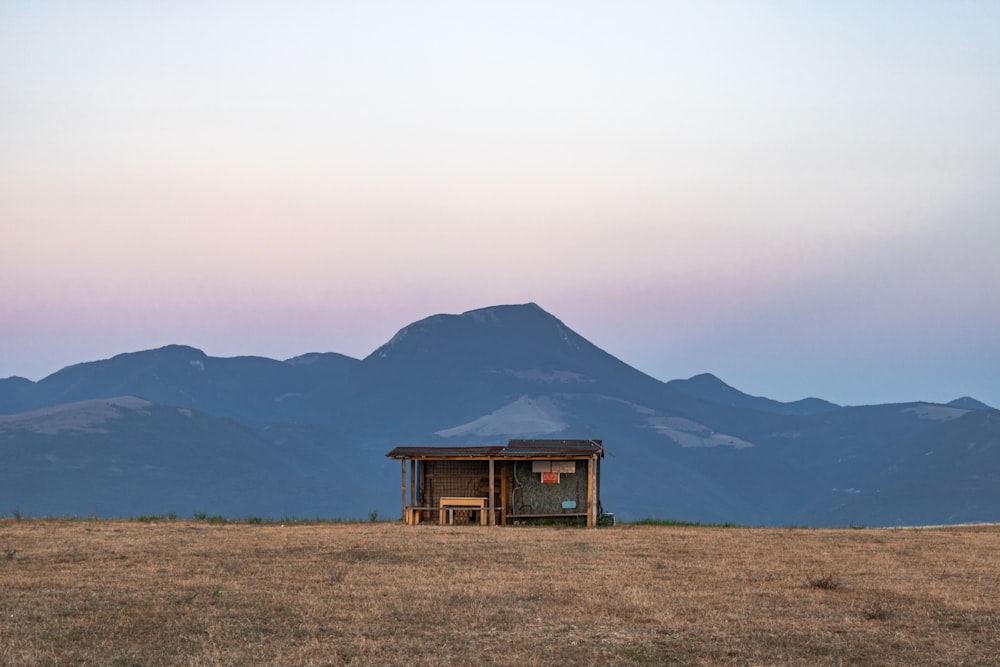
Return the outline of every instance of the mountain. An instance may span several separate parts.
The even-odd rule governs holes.
[[[0,446],[5,458],[0,470],[0,487],[5,509],[38,516],[56,515],[138,516],[175,512],[185,517],[197,512],[235,516],[304,516],[335,511],[337,498],[317,478],[292,469],[278,448],[247,427],[230,420],[189,409],[159,405],[134,397],[94,399],[0,417]]]
[[[279,420],[294,409],[288,407],[304,394],[321,386],[333,384],[348,376],[359,360],[333,353],[303,355],[283,362],[259,357],[214,358],[195,348],[181,345],[171,345],[158,349],[118,355],[110,359],[73,365],[48,376],[36,384],[16,377],[9,387],[0,380],[0,412],[31,409],[91,399],[133,395],[161,404],[199,409],[204,412],[229,417],[248,424],[264,424]]]
[[[921,403],[842,407],[815,397],[787,403],[743,393],[710,374],[662,383],[594,345],[536,304],[485,307],[458,315],[435,315],[410,324],[361,361],[333,353],[311,353],[281,361],[256,357],[214,358],[192,347],[174,345],[71,366],[34,383],[19,377],[0,381],[0,512],[119,515],[197,511],[232,516],[391,516],[398,513],[399,468],[383,455],[396,445],[499,444],[510,438],[600,438],[608,451],[602,478],[603,507],[625,519],[647,517],[757,525],[881,525],[1000,520],[1000,498],[996,493],[999,412],[963,398],[948,405]]]
[[[1000,504],[1000,423],[1000,411],[960,411],[942,406],[916,404],[902,409],[916,412],[929,422],[926,428],[914,429],[907,435],[886,441],[877,456],[879,460],[864,473],[852,470],[852,487],[838,486],[830,497],[839,496],[838,502],[815,507],[816,523],[828,525],[843,525],[852,521],[875,525],[931,525],[997,521],[997,508]]]
[[[515,411],[530,397],[557,394],[598,393],[634,401],[652,394],[670,393],[663,383],[631,367],[590,343],[534,303],[521,306],[501,306],[471,311],[458,315],[434,315],[403,328],[389,341],[363,360],[350,386],[321,389],[302,402],[308,418],[329,419],[341,424],[352,423],[367,434],[382,433],[388,428],[395,438],[420,437],[466,423],[508,405]],[[543,435],[543,431],[521,432],[521,435]],[[552,412],[545,401],[537,409]],[[688,397],[676,394],[676,400],[682,404]],[[392,415],[391,424],[386,424],[386,415]]]
[[[30,397],[36,389],[35,383],[25,378],[15,376],[5,379],[0,379],[0,414],[17,412],[29,409],[31,404]]]

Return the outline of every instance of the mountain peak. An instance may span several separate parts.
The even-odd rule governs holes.
[[[290,366],[314,366],[335,363],[348,363],[357,362],[358,360],[352,357],[338,353],[328,352],[323,353],[317,352],[311,352],[292,357],[284,360],[283,363]]]
[[[734,389],[717,376],[711,373],[705,373],[697,374],[687,379],[687,382],[691,384],[706,387],[712,387]]]
[[[974,398],[967,396],[963,396],[947,403],[948,407],[954,407],[969,410],[992,410],[994,408]]]
[[[401,329],[386,343],[374,351],[366,360],[375,360],[412,353],[424,354],[432,350],[450,356],[475,349],[477,353],[510,346],[518,341],[551,344],[556,340],[576,348],[586,341],[567,327],[559,319],[532,302],[525,304],[492,306],[463,312],[459,315],[437,314],[417,321]]]
[[[691,377],[685,380],[671,380],[667,384],[680,389],[690,395],[705,399],[724,403],[749,397],[749,396],[728,384],[712,373],[702,373]]]
[[[533,302],[521,304],[504,304],[485,307],[466,311],[460,315],[464,317],[466,316],[476,319],[491,319],[498,318],[505,313],[528,313],[532,312],[550,317],[555,317]]]
[[[207,355],[201,350],[191,346],[179,344],[169,344],[158,348],[128,353],[119,354],[112,358],[123,358],[128,357],[137,358],[146,356],[156,358],[204,359]]]

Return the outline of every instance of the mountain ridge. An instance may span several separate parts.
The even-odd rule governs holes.
[[[721,404],[787,414],[811,414],[839,409],[843,407],[816,397],[809,397],[786,403],[763,397],[749,395],[727,384],[711,373],[703,373],[684,380],[672,380],[665,383],[691,395]]]
[[[306,353],[282,361],[254,356],[217,358],[191,346],[173,345],[70,366],[36,382],[11,377],[0,385],[0,453],[25,463],[23,479],[0,463],[0,505],[33,512],[66,513],[66,505],[51,505],[52,488],[75,489],[78,513],[89,514],[99,484],[102,512],[123,515],[136,511],[135,498],[158,498],[161,514],[189,506],[180,489],[201,499],[199,511],[266,514],[293,510],[306,516],[333,511],[338,516],[392,515],[399,471],[382,456],[398,444],[495,444],[511,437],[601,438],[610,452],[602,485],[603,504],[623,518],[655,517],[755,525],[841,525],[896,520],[913,526],[945,515],[968,521],[1000,519],[1000,494],[974,477],[999,468],[995,410],[959,399],[947,405],[922,402],[845,407],[812,397],[788,403],[746,394],[708,373],[663,383],[600,349],[535,303],[480,308],[457,315],[438,314],[413,322],[361,360],[334,353]],[[76,401],[144,401],[142,408],[80,434],[3,429],[19,419],[48,420],[25,412],[61,405],[79,416],[85,408]],[[934,460],[956,494],[928,482],[934,472],[919,464],[922,454]],[[941,506],[932,509],[920,495],[929,484],[938,490]],[[212,480],[213,493],[205,495],[180,479]],[[51,465],[73,452],[77,472]],[[934,441],[951,459],[916,450]],[[147,462],[123,467],[108,461],[134,461],[138,451]],[[165,448],[157,454],[135,439]],[[88,450],[100,466],[84,464]],[[197,471],[185,459],[200,462]]]

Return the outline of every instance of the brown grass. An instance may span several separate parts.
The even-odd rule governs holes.
[[[546,528],[410,527],[394,524],[262,525],[0,520],[0,665],[374,664],[857,664],[861,665],[1000,664],[1000,529],[989,527],[922,530],[825,530],[620,527],[593,530]]]

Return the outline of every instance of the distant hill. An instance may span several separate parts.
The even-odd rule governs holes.
[[[257,357],[215,358],[189,346],[174,345],[70,366],[36,383],[18,377],[0,381],[0,512],[123,516],[150,513],[351,517],[398,514],[399,467],[383,455],[398,444],[499,444],[510,438],[600,438],[609,452],[602,474],[602,504],[623,519],[650,517],[757,525],[880,525],[1000,520],[1000,498],[996,493],[999,412],[967,397],[945,405],[919,403],[842,407],[815,397],[787,403],[745,394],[709,373],[663,383],[600,349],[534,303],[483,308],[458,315],[436,315],[408,325],[362,361],[334,353],[310,353],[282,361]]]

